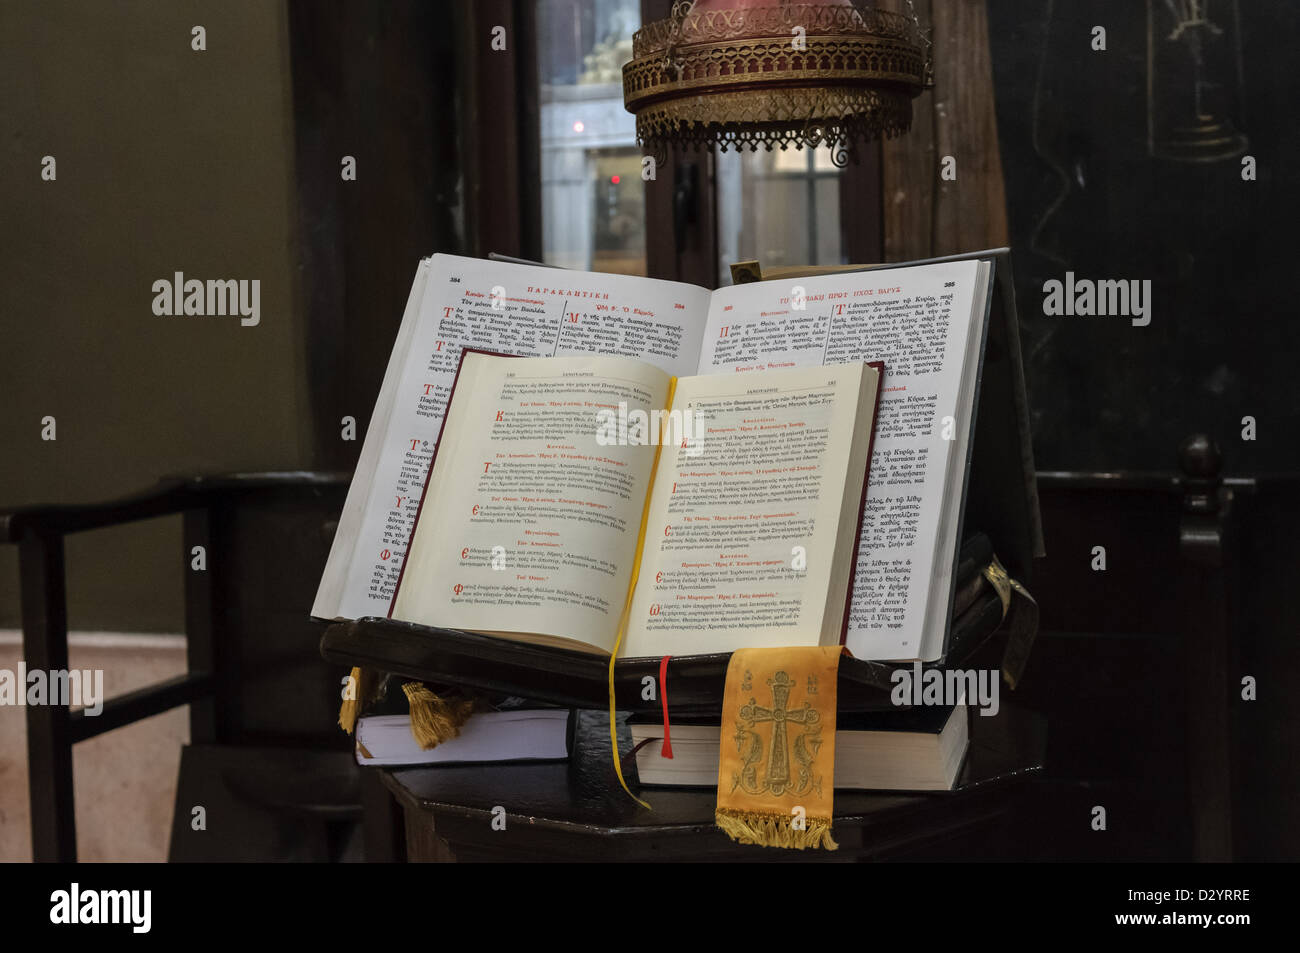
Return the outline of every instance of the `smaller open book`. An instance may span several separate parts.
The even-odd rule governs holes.
[[[622,356],[511,357],[464,350],[389,614],[394,619],[610,654],[626,622],[621,657],[725,653],[740,647],[841,644],[846,630],[882,369],[880,362],[781,368],[744,374],[674,377],[652,364]]]

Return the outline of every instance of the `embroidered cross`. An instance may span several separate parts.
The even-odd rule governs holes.
[[[820,722],[820,715],[806,700],[800,709],[789,709],[788,704],[791,689],[795,683],[785,671],[779,671],[766,682],[772,688],[773,702],[771,709],[757,705],[753,699],[739,710],[739,717],[745,721],[755,723],[772,722],[768,761],[763,785],[775,796],[781,796],[791,784],[791,767],[787,725],[791,723],[804,725],[808,729]]]

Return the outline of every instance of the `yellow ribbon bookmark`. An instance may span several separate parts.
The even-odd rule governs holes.
[[[628,626],[633,595],[639,575],[647,530],[651,499],[665,435],[669,425],[669,418],[665,414],[661,421],[661,429],[652,468],[650,473],[639,531],[636,552],[632,568],[628,591],[617,632],[616,641],[610,657],[608,679],[610,738],[615,771],[619,781],[625,792],[642,806],[652,810],[651,806],[631,792],[623,775],[618,749],[615,715],[615,666],[620,648]],[[666,404],[669,410],[673,405],[677,380],[675,376],[670,379]]]

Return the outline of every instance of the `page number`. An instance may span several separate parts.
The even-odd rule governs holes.
[[[954,287],[956,283],[955,281],[949,281],[944,283],[944,287],[947,288]]]

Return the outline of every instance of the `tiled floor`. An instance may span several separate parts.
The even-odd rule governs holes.
[[[78,744],[74,750],[78,857],[84,861],[166,861],[181,746],[188,741],[188,708],[179,708]],[[79,669],[103,669],[104,695],[111,697],[185,672],[184,642],[180,637],[76,633],[70,639],[70,665]],[[0,862],[31,860],[26,759],[25,708],[0,706]],[[19,635],[0,629],[0,668],[15,673],[21,656]]]

